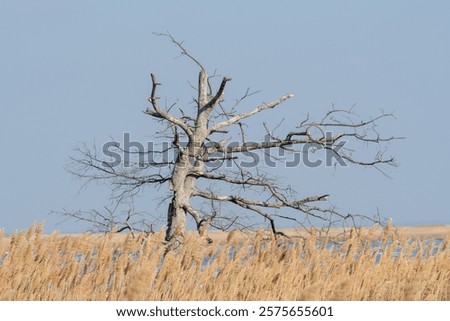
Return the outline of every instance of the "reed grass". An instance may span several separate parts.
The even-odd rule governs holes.
[[[370,232],[364,236],[355,229],[341,247],[330,248],[320,244],[312,232],[307,238],[296,241],[280,242],[259,231],[251,240],[238,241],[233,231],[223,243],[211,244],[193,234],[186,237],[186,244],[178,253],[165,251],[163,230],[149,236],[142,234],[118,238],[114,235],[44,235],[42,225],[36,225],[25,231],[19,232],[7,237],[0,230],[0,300],[225,300],[423,300],[450,300],[450,248],[448,235],[437,250],[423,241],[412,241],[401,235],[392,232],[393,228],[389,226],[380,240],[382,244],[376,248],[369,245],[373,239]],[[394,251],[401,252],[394,258]]]

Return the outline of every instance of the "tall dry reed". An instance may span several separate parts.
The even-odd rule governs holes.
[[[0,300],[276,300],[450,300],[450,248],[448,235],[438,248],[424,242],[407,240],[405,236],[397,235],[390,226],[379,240],[381,245],[377,247],[372,246],[373,236],[370,231],[364,236],[357,230],[353,230],[347,240],[338,246],[328,246],[312,232],[307,238],[296,241],[282,242],[269,237],[263,232],[257,232],[251,240],[239,241],[233,231],[224,243],[212,245],[195,235],[187,235],[185,245],[178,253],[168,252],[163,244],[164,235],[162,231],[149,236],[142,234],[135,236],[101,235],[42,235],[42,225],[34,225],[27,231],[19,232],[7,237],[0,230]]]

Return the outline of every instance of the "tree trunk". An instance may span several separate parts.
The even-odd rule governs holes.
[[[186,211],[180,206],[175,194],[173,197],[168,209],[168,218],[166,234],[165,240],[170,243],[172,249],[176,249],[182,245],[184,241],[184,237],[186,230]]]

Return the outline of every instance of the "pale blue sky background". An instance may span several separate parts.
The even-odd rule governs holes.
[[[389,171],[392,181],[370,169],[315,170],[303,168],[281,175],[302,194],[331,193],[333,204],[343,209],[375,215],[377,207],[384,216],[393,217],[395,224],[450,224],[448,197],[450,147],[448,141],[448,126],[450,115],[450,1],[116,1],[37,1],[1,0],[0,5],[0,135],[1,139],[0,224],[8,232],[28,227],[33,221],[46,220],[46,231],[58,229],[64,232],[82,231],[86,226],[73,222],[56,225],[60,218],[47,215],[51,210],[100,208],[107,203],[108,187],[94,186],[80,192],[81,182],[73,179],[63,168],[76,145],[81,142],[102,144],[112,136],[119,139],[124,131],[129,131],[136,140],[152,134],[151,120],[142,114],[150,88],[149,73],[155,72],[164,86],[160,95],[172,101],[189,102],[193,94],[186,81],[196,82],[197,69],[184,58],[176,59],[178,52],[167,40],[151,35],[155,31],[169,31],[182,41],[208,69],[233,78],[227,91],[227,98],[236,98],[248,87],[262,91],[255,99],[255,103],[276,98],[289,91],[296,96],[276,112],[258,119],[266,121],[283,116],[292,124],[308,112],[317,116],[333,104],[346,108],[356,103],[360,115],[374,115],[381,108],[395,112],[398,120],[385,122],[382,131],[408,138],[390,146],[400,166]],[[149,192],[139,201],[140,211],[154,210],[153,193]]]

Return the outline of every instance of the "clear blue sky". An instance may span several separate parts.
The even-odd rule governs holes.
[[[164,86],[160,95],[171,101],[189,102],[193,94],[186,81],[194,82],[198,71],[187,59],[177,58],[178,51],[165,39],[153,36],[152,32],[170,32],[182,41],[208,69],[233,78],[226,95],[231,99],[237,97],[248,87],[261,91],[254,102],[268,101],[290,91],[296,96],[276,112],[259,119],[283,117],[292,122],[308,113],[319,115],[334,103],[341,108],[356,104],[360,115],[374,115],[381,109],[395,112],[398,119],[384,123],[382,130],[408,139],[392,144],[390,151],[397,157],[400,167],[389,170],[390,180],[373,170],[357,168],[311,170],[306,168],[285,174],[285,182],[294,186],[303,194],[330,193],[334,205],[351,211],[375,214],[378,208],[384,216],[393,218],[396,224],[450,224],[447,196],[450,180],[448,130],[450,115],[450,1],[444,1],[111,1],[38,1],[4,0],[0,2],[0,122],[1,151],[0,198],[0,225],[8,232],[28,227],[32,222],[46,220],[46,231],[58,229],[64,232],[82,231],[85,226],[74,221],[57,225],[60,218],[47,215],[51,210],[100,208],[107,203],[108,186],[94,186],[80,191],[81,182],[73,179],[63,168],[79,142],[102,144],[112,136],[117,139],[127,130],[136,138],[149,137],[152,131],[150,118],[142,114],[150,88],[149,73],[155,72]],[[154,194],[150,189],[139,204],[141,211],[154,210]]]

